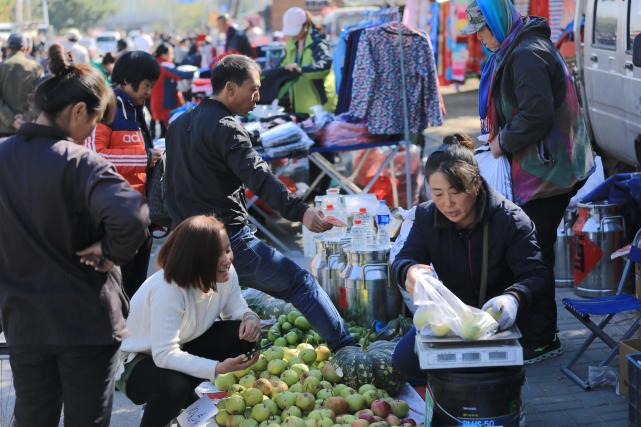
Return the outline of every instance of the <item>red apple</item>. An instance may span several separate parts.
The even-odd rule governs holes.
[[[390,404],[384,400],[378,399],[373,402],[371,406],[371,409],[374,414],[382,418],[385,418],[390,414],[391,408]]]

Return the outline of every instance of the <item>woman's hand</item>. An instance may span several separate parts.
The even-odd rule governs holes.
[[[291,63],[293,64],[288,64],[284,66],[284,69],[288,71],[293,72],[299,73],[303,70],[301,68],[298,64],[294,63]]]
[[[245,369],[251,366],[256,363],[261,353],[256,352],[251,358],[247,359],[246,355],[240,355],[233,358],[228,358],[221,362],[217,363],[215,370],[215,374],[222,374],[236,371]]]
[[[80,257],[80,262],[86,265],[93,267],[95,271],[102,272],[106,272],[110,270],[114,267],[114,262],[104,257],[102,251],[101,242],[99,241],[84,249],[75,253]]]
[[[498,158],[502,155],[504,154],[504,153],[500,146],[498,136],[497,136],[488,142],[491,152],[494,157],[494,158]]]
[[[431,266],[423,264],[415,264],[410,267],[407,271],[405,284],[405,288],[409,294],[413,297],[415,287],[417,279],[422,274],[430,274],[434,271]]]
[[[159,150],[154,148],[149,150],[150,152],[150,157],[149,161],[150,163],[149,167],[154,167],[158,161],[159,161],[162,156],[162,152]]]
[[[251,342],[255,342],[260,338],[261,329],[260,318],[252,312],[246,315],[241,322],[239,329],[239,339]]]

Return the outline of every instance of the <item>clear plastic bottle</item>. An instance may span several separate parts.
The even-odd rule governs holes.
[[[359,217],[361,218],[363,227],[363,243],[365,248],[370,248],[376,245],[376,231],[374,225],[373,219],[368,213],[366,208],[362,207],[359,210]]]
[[[363,226],[362,221],[360,217],[356,216],[354,219],[350,234],[351,242],[351,248],[354,250],[359,250],[363,249],[364,244],[363,237]]]
[[[341,221],[347,224],[347,215],[344,198],[340,193],[340,188],[329,188],[327,191],[326,196],[324,196],[326,203],[331,203],[334,207],[334,216]],[[344,237],[347,231],[344,227],[334,227],[334,237]]]
[[[329,203],[326,203],[323,208],[323,212],[324,216],[329,217],[327,216],[332,216],[336,217],[337,215],[336,211],[333,204]],[[324,232],[324,236],[329,238],[333,238],[337,237],[337,233],[338,227],[334,227],[329,230]]]
[[[377,229],[376,240],[376,244],[379,249],[384,249],[389,247],[390,243],[389,226],[391,217],[391,213],[387,205],[385,200],[381,200],[378,209],[376,213],[376,221]]]

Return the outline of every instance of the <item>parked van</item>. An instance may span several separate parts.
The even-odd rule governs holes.
[[[613,159],[638,170],[641,166],[641,58],[633,58],[635,39],[638,44],[637,52],[641,53],[641,37],[637,37],[641,32],[641,0],[577,0],[577,9],[575,19],[575,34],[582,34],[582,43],[577,43],[577,64],[579,68],[579,84],[582,94],[585,111],[595,142],[611,165]],[[580,27],[583,20],[585,25],[582,33]]]
[[[108,52],[116,53],[117,47],[117,42],[120,38],[120,33],[113,31],[101,33],[96,36],[96,43],[99,54],[104,54]]]

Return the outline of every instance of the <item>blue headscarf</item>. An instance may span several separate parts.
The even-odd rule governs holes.
[[[482,69],[479,93],[479,112],[482,122],[482,133],[496,134],[496,118],[491,93],[496,71],[509,47],[523,25],[522,17],[510,0],[476,0],[482,14],[494,36],[501,45],[497,51],[491,52],[484,46],[488,58]]]

